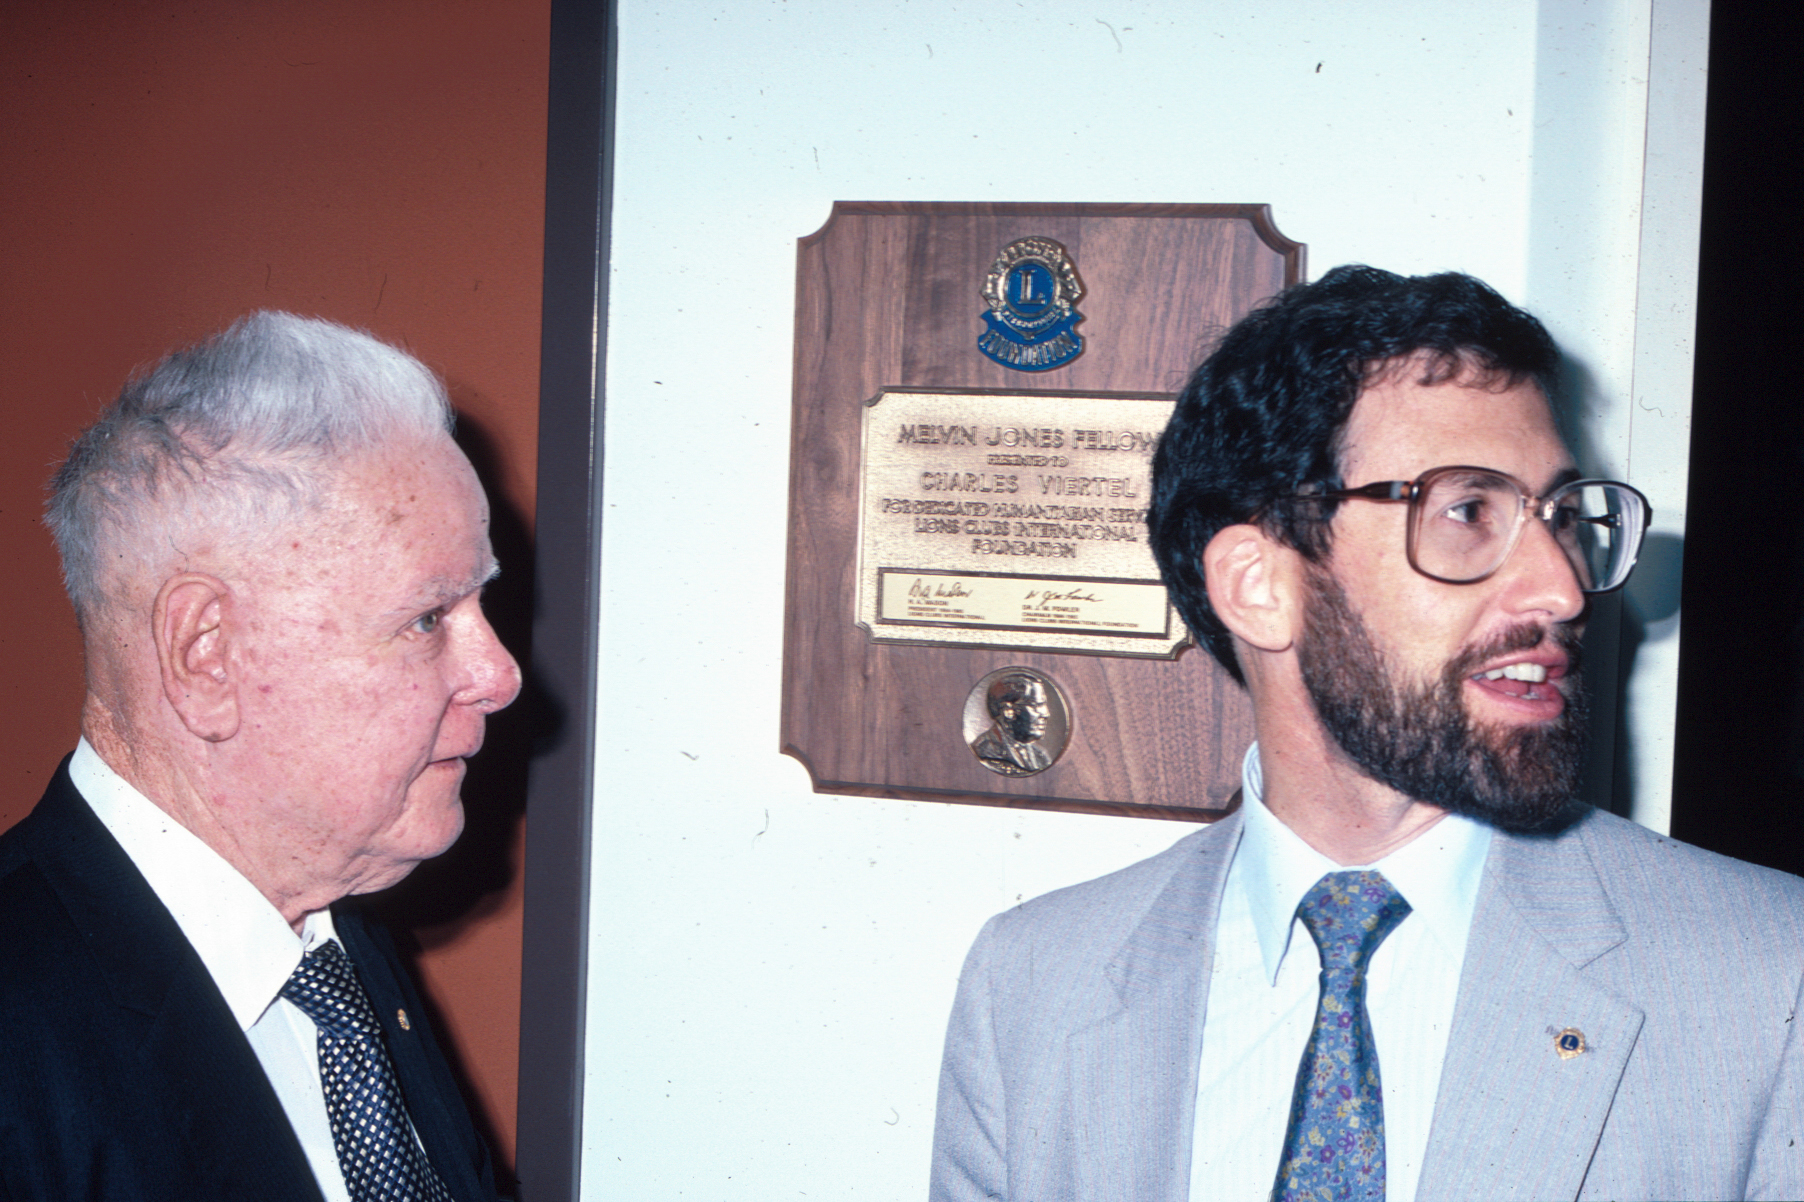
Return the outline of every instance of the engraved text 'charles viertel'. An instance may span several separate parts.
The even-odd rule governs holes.
[[[885,391],[868,406],[864,425],[858,618],[878,640],[1088,651],[1107,654],[1171,655],[1183,639],[1144,541],[1150,458],[1172,403],[1166,398]]]

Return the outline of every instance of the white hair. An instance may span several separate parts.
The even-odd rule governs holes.
[[[198,542],[241,544],[319,504],[336,464],[394,441],[445,437],[451,429],[452,411],[442,383],[416,358],[367,334],[327,321],[267,310],[246,316],[218,335],[172,354],[131,381],[75,443],[51,482],[46,518],[62,558],[65,586],[84,627],[154,568]]]

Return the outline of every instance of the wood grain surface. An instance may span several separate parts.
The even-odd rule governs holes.
[[[1001,204],[837,202],[825,227],[799,241],[791,476],[791,510],[781,728],[782,750],[805,763],[818,791],[1199,820],[1224,814],[1239,783],[1239,760],[1253,734],[1246,696],[1204,651],[1189,647],[1173,661],[1096,654],[876,644],[854,620],[862,404],[885,387],[995,389],[1017,392],[1176,392],[1217,336],[1260,301],[1303,276],[1303,247],[1278,234],[1266,205]],[[978,292],[1000,249],[1027,235],[1049,237],[1065,245],[1081,277],[1084,353],[1063,368],[1024,374],[993,363],[976,349],[985,305]],[[1010,664],[1031,667],[1056,681],[1072,710],[1071,739],[1059,762],[1035,776],[1005,777],[984,768],[964,741],[960,720],[967,694],[985,674]]]

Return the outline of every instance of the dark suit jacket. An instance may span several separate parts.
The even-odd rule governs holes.
[[[65,760],[33,814],[0,837],[0,1199],[261,1202],[320,1202],[321,1193],[264,1070],[198,956],[135,866],[71,784]],[[425,1020],[423,1006],[385,933],[348,907],[333,911],[337,931],[384,1025],[384,1034],[412,1120],[435,1168],[459,1202],[496,1199],[491,1163]],[[399,1009],[406,1009],[411,1030],[399,1028]]]

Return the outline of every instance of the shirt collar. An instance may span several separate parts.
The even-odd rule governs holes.
[[[1457,964],[1463,957],[1491,837],[1490,827],[1456,814],[1449,814],[1413,840],[1373,864],[1344,866],[1317,852],[1264,806],[1261,761],[1256,742],[1243,759],[1243,832],[1235,863],[1245,888],[1267,978],[1275,983],[1292,935],[1296,910],[1304,895],[1326,873],[1360,869],[1379,870],[1411,906],[1411,917]]]
[[[302,954],[336,935],[328,909],[308,914],[299,937],[258,889],[209,846],[113,771],[83,738],[70,763],[70,776],[78,791],[140,871],[199,956],[242,1029],[249,1030],[265,1012],[299,964]]]

